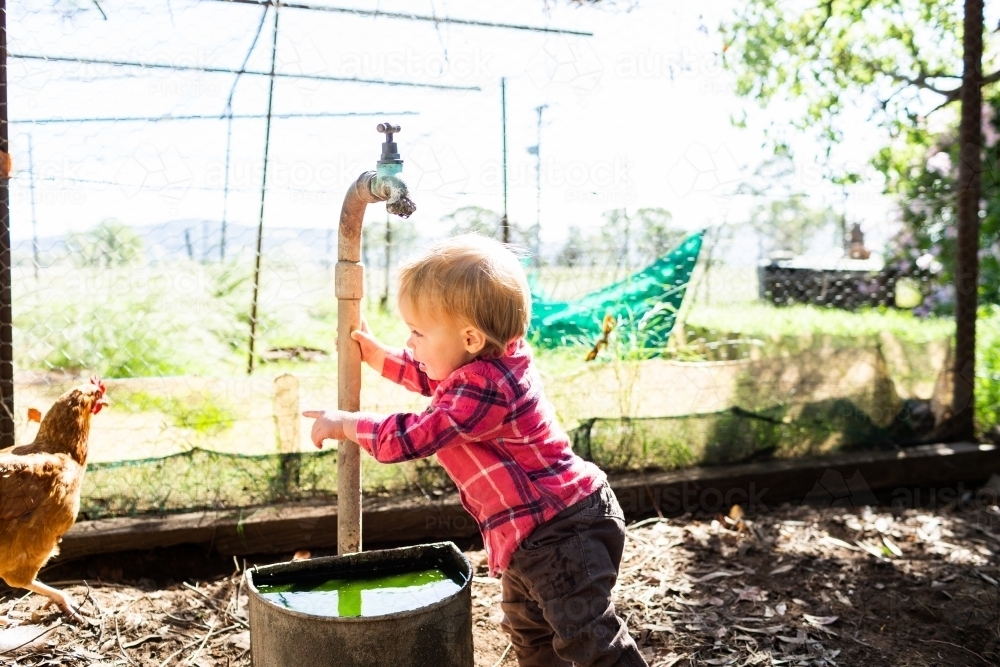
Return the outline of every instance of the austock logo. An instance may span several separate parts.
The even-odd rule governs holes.
[[[740,487],[722,488],[704,485],[697,482],[684,481],[677,485],[656,487],[616,489],[615,493],[622,508],[626,515],[645,515],[659,512],[673,515],[698,512],[716,513],[728,510],[734,505],[739,505],[749,512],[768,512],[768,507],[763,500],[768,491],[768,487],[758,488],[755,482],[749,482],[746,488]]]
[[[192,184],[194,176],[186,161],[173,143],[163,146],[158,146],[148,142],[143,142],[135,148],[131,154],[122,164],[115,179],[127,198],[133,198],[145,190],[157,190],[167,203],[176,205],[185,195]]]
[[[713,151],[701,143],[695,143],[688,146],[684,153],[667,174],[667,182],[678,197],[685,197],[693,193],[725,194],[724,190],[742,181],[744,177],[741,167],[727,147],[721,146]]]
[[[527,68],[528,74],[537,88],[544,89],[554,84],[567,84],[574,90],[585,93],[593,91],[598,85],[605,67],[597,54],[587,41],[578,39],[572,40],[564,37],[547,40],[545,44],[528,63]]]
[[[827,469],[804,499],[805,504],[816,505],[826,509],[836,508],[857,509],[867,506],[873,506],[877,504],[877,499],[859,470],[847,480],[841,473],[831,469]]]
[[[408,170],[413,175],[405,179],[413,192],[433,192],[442,197],[456,197],[459,191],[464,190],[470,178],[469,172],[457,153],[450,144],[436,145],[420,142],[409,147],[405,158]]]

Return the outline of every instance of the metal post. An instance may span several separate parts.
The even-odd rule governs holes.
[[[391,217],[387,211],[386,216],[385,245],[384,289],[380,302],[380,306],[383,311],[388,312],[389,308],[390,284],[391,260],[391,248],[392,238]]]
[[[28,134],[29,185],[32,229],[32,243],[33,257],[34,279],[38,282],[39,266],[39,253],[36,214],[35,197],[35,176],[33,162],[33,146],[32,135]]]
[[[232,126],[233,119],[230,111],[227,121],[227,135],[223,197],[223,208],[220,233],[220,246],[219,257],[220,261],[225,261],[228,205],[231,146]]]
[[[252,374],[254,363],[254,352],[258,306],[264,213],[265,204],[270,131],[271,127],[275,67],[276,63],[276,48],[278,36],[278,6],[275,5],[271,62],[271,74],[269,91],[265,138],[259,221],[257,233],[252,303],[250,322],[250,333],[248,359],[248,375]]]
[[[228,96],[224,114],[227,120],[227,135],[223,197],[223,211],[220,234],[220,261],[224,261],[226,248],[226,236],[230,171],[232,127],[234,116],[232,108],[232,101],[241,74],[246,68],[260,35],[265,22],[269,5],[265,5],[256,32],[239,72],[237,72]],[[271,79],[273,85],[273,75]]]
[[[507,157],[507,136],[506,109],[505,78],[501,77],[501,102],[502,124],[502,159],[503,203],[503,215],[501,223],[502,229],[502,239],[503,243],[507,244],[511,242],[510,233],[510,228],[508,214],[508,180]]]
[[[8,114],[6,6],[5,0],[0,0],[0,160],[3,164],[0,170],[0,405],[0,450],[15,445],[12,340],[12,273],[11,268],[9,171],[10,165],[8,127]]]
[[[534,152],[536,156],[536,222],[532,236],[532,246],[533,261],[536,267],[540,265],[539,253],[540,249],[541,202],[541,156],[540,149],[543,112],[549,105],[543,105],[536,107],[537,117],[537,141]]]

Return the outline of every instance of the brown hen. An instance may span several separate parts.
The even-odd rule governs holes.
[[[58,553],[58,541],[73,525],[79,510],[81,485],[85,472],[91,416],[98,413],[106,403],[104,384],[97,377],[61,395],[41,421],[37,435],[33,443],[0,451],[0,577],[10,586],[24,588],[48,597],[66,613],[75,616],[78,612],[71,597],[36,580],[41,566]]]

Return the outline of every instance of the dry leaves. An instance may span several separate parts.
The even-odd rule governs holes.
[[[10,618],[12,626],[0,630],[0,664],[41,667],[51,665],[74,667],[115,665],[161,667],[172,665],[249,665],[249,640],[245,595],[240,595],[241,577],[235,574],[229,578],[199,586],[184,584],[164,590],[153,590],[117,584],[96,584],[89,586],[83,582],[55,582],[80,601],[85,622],[79,625],[66,622],[54,608],[45,608],[45,600],[35,595],[0,598],[0,611]]]
[[[640,570],[623,570],[617,591],[620,609],[643,648],[654,647],[652,667],[679,665],[784,665],[826,667],[841,665],[925,665],[918,640],[940,631],[950,638],[957,665],[969,656],[954,644],[957,634],[945,625],[946,613],[939,601],[917,599],[954,586],[955,612],[951,619],[958,628],[969,618],[959,585],[968,586],[977,580],[993,587],[972,591],[981,597],[979,635],[997,640],[985,650],[1000,664],[1000,649],[995,612],[1000,568],[996,567],[1000,539],[978,521],[972,522],[951,513],[905,512],[900,515],[868,509],[822,511],[808,507],[786,506],[763,516],[749,517],[738,511],[706,521],[687,519],[663,520],[633,530],[627,544],[626,563],[642,563]],[[981,565],[973,571],[928,576],[956,563]],[[925,626],[906,616],[912,608],[926,616]],[[893,611],[888,617],[871,609],[884,601]],[[902,656],[908,651],[915,656],[912,661]]]
[[[630,530],[616,591],[616,604],[651,667],[692,667],[699,665],[833,667],[853,665],[905,667],[929,664],[924,655],[944,664],[1000,664],[999,602],[1000,510],[975,513],[914,511],[828,510],[786,505],[762,516],[733,515],[697,520],[690,517],[649,522]],[[43,667],[50,665],[119,667],[232,667],[249,664],[250,639],[239,575],[204,584],[185,583],[158,590],[147,580],[144,585],[101,584],[51,581],[74,595],[94,624],[79,626],[66,623],[37,596],[9,592],[0,596],[0,665]],[[477,667],[512,667],[517,663],[501,629],[500,580],[476,575],[472,586]],[[478,574],[484,574],[484,553],[470,552]]]

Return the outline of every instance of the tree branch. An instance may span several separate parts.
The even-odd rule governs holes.
[[[951,89],[943,89],[931,83],[930,79],[949,78],[960,78],[955,76],[937,72],[932,73],[920,71],[915,78],[893,70],[887,70],[876,62],[866,61],[865,64],[875,72],[887,76],[897,83],[903,83],[933,92],[946,98],[945,105],[959,98],[961,86]],[[990,76],[996,76],[1000,81],[1000,72]]]
[[[981,79],[981,86],[983,86],[1000,81],[1000,69],[986,76]]]
[[[806,46],[813,46],[823,31],[830,18],[832,17],[833,9],[833,0],[825,0],[821,5],[825,12],[825,15],[811,37],[807,38],[805,42]]]
[[[943,102],[931,110],[925,115],[929,116],[944,107],[960,99],[961,95],[961,86],[948,94],[945,98]]]

